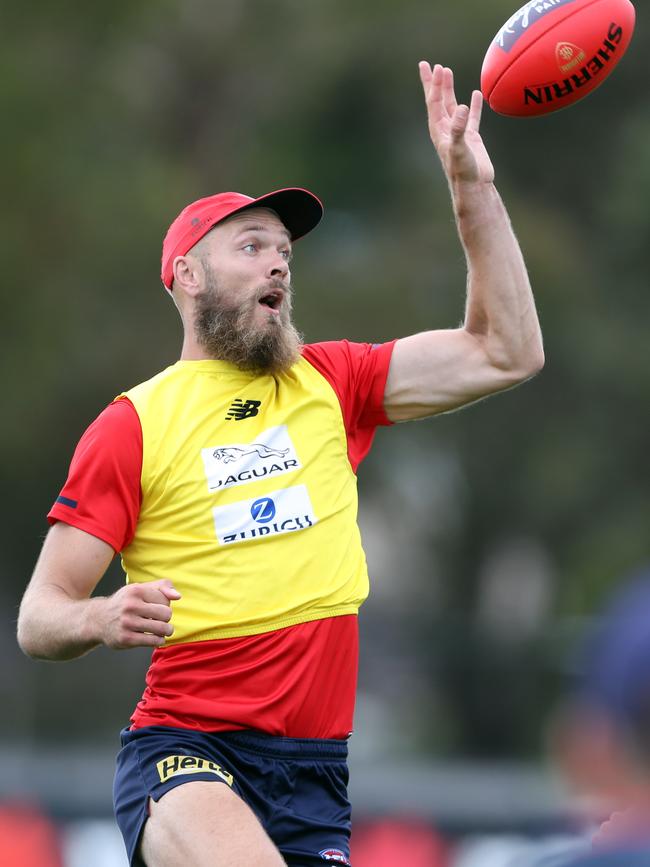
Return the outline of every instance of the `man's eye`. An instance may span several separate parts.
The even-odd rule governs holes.
[[[247,243],[242,249],[247,252],[255,252],[257,248],[255,244],[253,243]]]
[[[289,250],[281,250],[280,253],[286,261],[290,261],[291,259],[291,251]]]

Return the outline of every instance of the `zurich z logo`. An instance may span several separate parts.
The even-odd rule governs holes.
[[[276,509],[274,502],[270,497],[264,497],[256,500],[251,507],[251,515],[257,523],[268,523],[275,517]]]

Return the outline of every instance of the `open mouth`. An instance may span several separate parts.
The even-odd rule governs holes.
[[[282,300],[282,292],[273,292],[273,291],[259,298],[259,303],[264,306],[272,310],[278,310],[281,304]]]

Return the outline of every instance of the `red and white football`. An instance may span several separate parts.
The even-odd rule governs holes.
[[[635,22],[635,10],[630,0],[531,0],[519,9],[497,33],[486,54],[481,71],[481,90],[486,101],[495,112],[511,116],[528,116],[545,114],[575,103],[600,85],[621,60],[631,40]]]

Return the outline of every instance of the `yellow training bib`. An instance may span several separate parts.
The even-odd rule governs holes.
[[[121,555],[129,583],[169,578],[183,598],[173,604],[174,633],[168,644],[257,634],[316,619],[356,612],[368,593],[367,567],[358,529],[356,477],[350,465],[341,407],[331,384],[303,357],[286,374],[261,376],[243,372],[226,361],[181,361],[124,394],[134,405],[141,422],[143,438],[142,503],[135,537]]]

